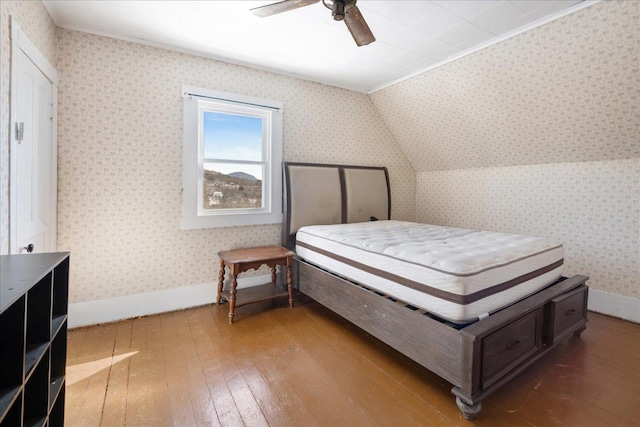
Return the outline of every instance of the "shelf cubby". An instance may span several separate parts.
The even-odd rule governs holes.
[[[50,409],[52,408],[64,382],[66,369],[67,333],[66,322],[54,338],[51,345],[50,378]]]
[[[36,344],[27,345],[25,357],[26,379],[27,380],[29,379],[32,373],[32,369],[40,362],[48,348],[49,343],[38,343]]]
[[[55,268],[53,277],[52,300],[52,312],[51,337],[53,338],[61,325],[66,320],[68,312],[68,289],[69,267],[69,259],[68,257]]]
[[[4,417],[0,419],[0,427],[11,426],[17,426],[22,425],[22,396],[20,392],[21,388],[18,386],[18,392],[14,397],[13,404],[8,407],[6,411],[2,411]]]
[[[24,335],[25,313],[25,298],[23,295],[12,305],[5,311],[0,314],[0,338],[2,341],[0,348],[0,359],[2,362],[2,369],[0,369],[0,420],[4,419],[1,415],[6,413],[16,400],[20,392],[24,377]]]
[[[61,387],[57,398],[54,403],[49,416],[49,426],[63,426],[64,420],[64,410],[65,392],[65,388]]]
[[[64,410],[67,337],[69,253],[46,253],[38,254],[0,256],[0,360],[2,364],[0,371],[0,427],[19,426],[39,426],[56,427],[64,425]]]
[[[27,317],[27,344],[43,342],[48,342],[51,337],[49,328],[51,317],[51,285],[52,273],[49,273],[32,288],[27,293],[27,312],[30,314]]]
[[[47,418],[49,406],[49,368],[48,363],[38,363],[34,369],[33,373],[27,381],[24,393],[24,413],[25,425],[43,425]],[[43,359],[48,359],[49,355],[47,351]]]

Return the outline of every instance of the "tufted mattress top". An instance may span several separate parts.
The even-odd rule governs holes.
[[[346,278],[425,310],[452,322],[465,323],[492,313],[545,287],[559,278],[563,268],[564,249],[561,243],[552,239],[512,234],[464,229],[397,221],[375,221],[362,223],[310,226],[300,228],[296,235],[296,252],[301,258]]]

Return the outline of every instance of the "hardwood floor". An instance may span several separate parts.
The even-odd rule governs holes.
[[[482,411],[473,422],[464,420],[456,406],[449,384],[314,302],[297,297],[296,307],[289,310],[287,301],[262,303],[237,309],[235,324],[228,325],[227,305],[204,307],[74,330],[69,333],[66,403],[66,426],[215,426],[264,426],[390,426],[470,426],[636,426],[640,425],[640,325],[591,313],[587,329],[580,338],[571,338],[484,402]]]

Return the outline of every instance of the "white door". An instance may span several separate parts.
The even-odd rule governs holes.
[[[53,84],[19,48],[15,50],[16,55],[14,79],[12,83],[15,87],[15,115],[12,119],[12,130],[14,137],[11,168],[13,182],[10,188],[16,193],[11,195],[13,205],[11,221],[12,232],[11,253],[40,252],[50,252],[56,250],[56,188],[56,164],[53,131]]]

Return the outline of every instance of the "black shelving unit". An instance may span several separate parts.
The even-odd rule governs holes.
[[[69,253],[47,253],[39,254],[0,256],[0,367],[0,427],[19,426],[64,426],[64,410],[67,339]]]

